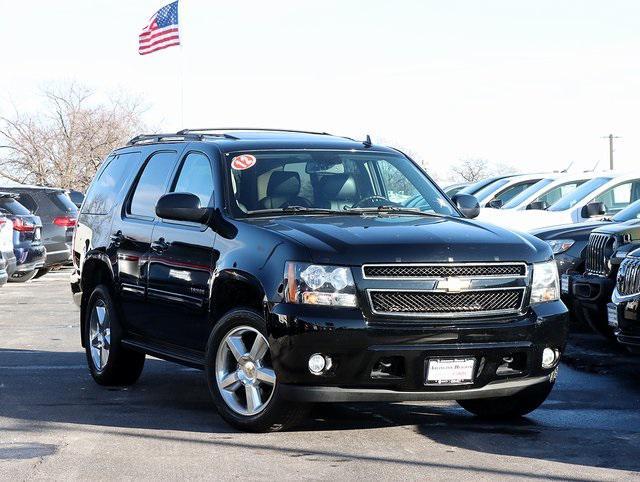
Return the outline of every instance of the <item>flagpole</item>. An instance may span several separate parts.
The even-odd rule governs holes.
[[[181,39],[179,47],[180,63],[180,75],[179,73],[180,81],[180,129],[185,129],[184,118],[184,56],[183,52],[182,39]]]

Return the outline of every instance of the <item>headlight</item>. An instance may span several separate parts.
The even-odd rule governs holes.
[[[296,303],[352,307],[357,307],[355,285],[350,268],[344,267],[320,265],[306,263],[288,262],[285,268],[285,300],[290,303]]]
[[[575,241],[571,239],[560,239],[556,240],[548,240],[546,241],[552,249],[554,255],[566,252],[566,251],[572,247]]]
[[[531,304],[558,300],[560,296],[559,287],[559,278],[557,266],[554,261],[533,264],[533,273],[531,299]]]

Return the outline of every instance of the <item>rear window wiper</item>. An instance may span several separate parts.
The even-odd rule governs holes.
[[[388,213],[399,214],[416,215],[432,217],[447,217],[447,215],[431,212],[427,212],[423,211],[418,208],[411,208],[387,205],[382,205],[377,207],[357,208],[348,208],[344,211],[349,212],[363,214],[384,214]]]

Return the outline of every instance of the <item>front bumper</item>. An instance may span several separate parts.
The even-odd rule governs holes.
[[[614,296],[614,301],[617,312],[617,327],[616,336],[618,341],[629,348],[632,352],[640,354],[640,295],[632,297],[625,297],[624,301],[618,299]]]
[[[556,365],[548,369],[541,369],[542,350],[547,346],[564,351],[568,327],[567,309],[560,301],[535,306],[525,315],[508,319],[492,320],[451,320],[446,324],[408,324],[398,320],[381,326],[368,323],[359,310],[280,304],[273,306],[269,320],[269,336],[273,364],[285,395],[291,399],[309,401],[368,401],[441,400],[506,396],[554,377]],[[473,382],[463,385],[434,385],[425,383],[426,361],[431,358],[473,358],[477,361]],[[308,371],[308,358],[315,353],[331,356],[332,368],[318,377]],[[381,361],[392,365],[391,373],[379,373]],[[505,360],[513,360],[510,369]]]
[[[592,325],[597,325],[607,321],[607,305],[610,301],[615,287],[615,280],[606,277],[584,274],[574,274],[569,276],[569,295],[574,314],[581,321],[588,322]]]

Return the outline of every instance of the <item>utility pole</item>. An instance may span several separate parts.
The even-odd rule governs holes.
[[[613,151],[614,153],[613,144],[613,139],[618,139],[622,137],[616,136],[612,135],[614,134],[610,134],[601,138],[605,139],[609,139],[609,150],[610,166],[610,170],[614,170]]]

